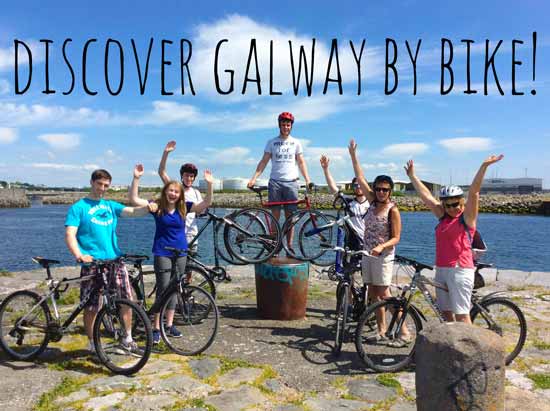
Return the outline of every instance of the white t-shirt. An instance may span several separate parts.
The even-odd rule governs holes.
[[[350,196],[346,196],[349,202],[350,209],[352,216],[348,222],[349,226],[353,229],[358,238],[362,239],[364,238],[365,226],[364,218],[368,210],[370,204],[365,198],[365,201],[361,203],[356,200],[355,197]]]
[[[272,167],[270,177],[271,179],[283,181],[292,181],[298,179],[299,175],[296,160],[296,155],[304,153],[303,152],[302,146],[299,140],[289,135],[286,139],[283,139],[279,136],[269,140],[265,147],[264,152],[271,154]]]
[[[186,213],[186,236],[188,243],[192,240],[198,232],[198,227],[196,219],[196,213]],[[185,191],[185,198],[186,202],[199,203],[203,201],[200,191],[192,187]],[[194,244],[198,244],[198,240],[197,242]]]

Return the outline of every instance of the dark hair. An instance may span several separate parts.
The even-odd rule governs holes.
[[[94,171],[91,176],[91,180],[94,181],[101,179],[107,179],[110,181],[112,181],[112,177],[110,173],[107,170],[103,169],[98,169]]]
[[[180,176],[183,177],[183,174],[186,172],[194,175],[195,179],[196,178],[198,171],[197,167],[194,164],[190,163],[184,163],[180,168]]]
[[[357,177],[353,177],[353,178],[351,181],[352,186],[353,184],[357,183]]]
[[[376,188],[376,185],[379,183],[384,182],[389,184],[391,188],[392,191],[394,187],[394,183],[391,177],[386,175],[380,175],[376,177],[373,184],[374,188]]]

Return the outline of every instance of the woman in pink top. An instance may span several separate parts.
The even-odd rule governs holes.
[[[439,199],[435,199],[429,190],[415,174],[413,160],[408,161],[405,167],[406,172],[415,189],[425,204],[440,221],[435,230],[436,240],[436,281],[445,284],[449,291],[436,289],[437,302],[446,320],[471,323],[469,314],[471,296],[474,280],[474,264],[471,243],[471,239],[475,233],[479,202],[479,194],[482,182],[488,166],[503,159],[503,155],[496,156],[492,155],[484,161],[475,176],[469,189],[467,202],[465,201],[463,190],[457,186],[446,186],[441,189]]]

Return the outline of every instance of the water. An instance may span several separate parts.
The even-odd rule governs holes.
[[[64,221],[69,206],[48,205],[21,209],[0,209],[0,269],[16,271],[38,268],[31,260],[31,256],[41,256],[61,260],[64,265],[73,265],[74,261],[64,242]],[[541,216],[526,216],[491,214],[481,214],[478,221],[478,227],[489,249],[483,259],[502,269],[516,269],[526,271],[550,271],[550,254],[548,250],[550,243],[550,218]],[[398,253],[430,264],[434,263],[434,228],[437,222],[431,213],[423,212],[401,213],[403,226],[401,241],[398,247]],[[154,232],[154,220],[149,216],[138,218],[123,218],[119,220],[118,229],[119,245],[123,252],[151,254],[151,249]],[[201,260],[208,264],[213,264],[212,231],[210,227],[203,233],[199,247]],[[229,210],[215,208],[214,214],[225,215]],[[202,224],[208,220],[200,220]]]

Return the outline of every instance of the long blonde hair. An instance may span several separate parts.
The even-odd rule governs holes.
[[[161,196],[157,203],[159,207],[157,212],[160,217],[165,213],[168,208],[167,190],[173,185],[177,186],[180,191],[180,198],[176,201],[175,208],[184,220],[186,216],[187,210],[183,185],[179,181],[172,180],[165,184],[161,192]]]

